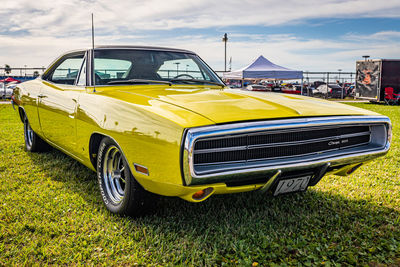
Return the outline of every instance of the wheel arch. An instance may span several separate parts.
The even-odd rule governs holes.
[[[96,169],[97,171],[97,156],[99,148],[101,141],[104,137],[110,137],[103,134],[97,133],[93,133],[90,138],[89,143],[89,154],[90,160],[95,170]]]
[[[117,146],[127,161],[127,158],[123,150],[117,141],[112,137],[108,135],[101,133],[97,132],[93,132],[89,140],[89,152],[90,160],[95,170],[97,170],[97,166],[98,152],[102,139],[106,137],[111,139]],[[132,176],[133,174],[129,162],[128,163],[128,168],[130,169]]]
[[[25,111],[23,107],[18,107],[18,111],[21,122],[24,123],[24,118],[27,116]]]

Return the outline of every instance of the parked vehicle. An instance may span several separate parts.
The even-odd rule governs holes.
[[[313,91],[314,96],[326,97],[331,98],[342,98],[342,92],[343,88],[337,84],[331,84],[325,85],[327,84],[323,84],[319,86]],[[343,90],[343,97],[347,96],[345,94]]]
[[[246,87],[247,90],[252,91],[271,91],[271,88],[266,86],[255,84],[251,84]]]
[[[346,82],[347,83],[343,83],[343,85],[341,85],[344,90],[344,96],[350,97],[354,97],[355,91],[354,93],[355,85],[354,83],[350,83]]]
[[[13,93],[13,88],[7,87],[4,83],[0,83],[0,94],[2,99],[11,98],[11,97]]]
[[[355,85],[350,85],[347,89],[347,96],[352,97],[356,96],[355,95]]]
[[[270,82],[267,80],[263,80],[258,84],[271,88],[272,88],[276,85],[274,83]]]
[[[281,93],[282,91],[282,87],[279,85],[275,84],[271,89],[272,93],[273,92]]]
[[[399,76],[400,70],[400,60],[376,59],[375,60],[357,61],[356,64],[356,82],[355,97],[362,99],[366,99],[375,102],[384,101],[385,97],[385,88],[393,88],[395,94],[400,94],[400,80]]]
[[[17,84],[18,83],[10,83],[6,85],[6,88],[13,90],[16,88]]]
[[[211,69],[195,53],[180,49],[126,46],[109,46],[66,53],[59,58],[38,78],[18,85],[13,98],[24,126],[25,147],[28,152],[47,151],[49,145],[64,152],[96,172],[103,202],[111,212],[128,215],[140,215],[154,206],[153,193],[166,196],[176,196],[191,202],[202,202],[212,195],[250,191],[270,192],[275,195],[304,191],[318,183],[325,174],[349,175],[362,164],[387,153],[390,147],[391,127],[389,119],[376,113],[350,106],[302,96],[266,93],[229,89]],[[188,67],[180,72],[178,65]]]
[[[301,93],[301,87],[300,85],[296,85],[289,84],[285,85],[282,89],[282,92],[288,94],[296,94],[300,95]]]

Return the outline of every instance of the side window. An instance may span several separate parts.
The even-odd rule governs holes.
[[[84,60],[82,66],[81,72],[80,72],[78,80],[77,85],[84,86],[86,85],[86,60]]]
[[[55,83],[64,84],[69,84],[73,85],[77,76],[82,65],[83,59],[83,55],[78,55],[80,56],[69,57],[71,58],[66,58],[61,64],[57,66],[51,75],[49,80]]]

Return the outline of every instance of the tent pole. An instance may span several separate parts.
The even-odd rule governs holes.
[[[327,84],[326,82],[327,86],[327,91],[325,97],[326,100],[328,98],[329,84],[329,72],[327,72]]]
[[[302,76],[301,83],[301,95],[303,95],[303,78]]]

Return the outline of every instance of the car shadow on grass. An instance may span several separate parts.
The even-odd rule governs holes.
[[[206,257],[198,264],[220,264],[225,260],[239,258],[262,262],[269,261],[279,262],[280,256],[305,262],[311,254],[319,260],[325,259],[349,264],[379,262],[393,262],[400,257],[400,211],[363,200],[357,200],[332,192],[319,191],[318,186],[303,193],[273,197],[255,192],[226,195],[215,195],[202,203],[190,203],[178,198],[159,197],[152,213],[140,218],[123,218],[106,212],[106,217],[129,234],[127,238],[133,238],[139,242],[146,239],[145,245],[150,252],[162,258],[162,253],[178,253],[177,259],[193,259],[193,257]],[[38,154],[29,153],[34,164],[38,165],[51,179],[64,183],[66,188],[82,196],[86,202],[96,209],[92,212],[102,212],[106,209],[101,200],[94,172],[62,153],[54,150],[48,153]],[[218,253],[213,260],[207,261],[207,256],[211,253]],[[165,252],[173,246],[178,252]],[[197,252],[192,252],[194,246]]]

